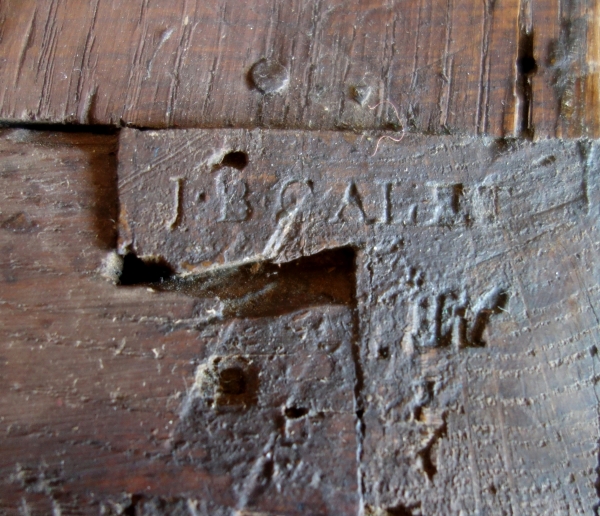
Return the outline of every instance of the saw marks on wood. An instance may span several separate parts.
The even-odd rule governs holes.
[[[389,128],[437,134],[486,134],[494,136],[563,137],[598,136],[598,8],[594,2],[530,0],[399,2],[365,0],[351,5],[344,1],[296,0],[283,4],[266,0],[238,3],[226,0],[210,3],[179,0],[162,5],[146,0],[95,1],[55,0],[46,3],[8,0],[0,6],[1,55],[0,117],[9,120],[125,125],[149,127],[272,127],[310,129],[360,129]],[[523,67],[524,48],[537,65]],[[387,100],[398,106],[399,120],[389,104],[368,108]]]

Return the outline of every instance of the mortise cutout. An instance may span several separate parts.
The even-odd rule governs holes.
[[[352,306],[354,302],[354,250],[348,247],[325,251],[282,264],[273,264],[269,262],[257,262],[216,270],[193,276],[177,276],[165,261],[141,259],[130,253],[125,256],[119,283],[123,285],[144,285],[163,291],[175,291],[197,298],[217,297],[223,303],[223,317],[255,317],[283,315],[305,307],[331,304]]]
[[[247,153],[242,151],[231,151],[224,156],[220,164],[221,166],[226,167],[231,167],[239,170],[243,170],[249,163],[249,159]]]

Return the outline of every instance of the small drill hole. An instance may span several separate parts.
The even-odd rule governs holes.
[[[231,368],[223,369],[219,375],[219,389],[222,394],[229,395],[239,395],[244,393],[246,389],[246,383],[244,371],[236,366]]]
[[[297,419],[302,417],[309,413],[307,408],[299,407],[287,407],[284,412],[286,417],[290,419]]]
[[[249,161],[247,153],[240,151],[233,151],[226,154],[221,161],[221,165],[234,168],[241,170],[247,166]]]

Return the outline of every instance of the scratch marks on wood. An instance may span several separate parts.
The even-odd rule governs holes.
[[[466,423],[467,440],[469,463],[469,470],[470,482],[472,489],[473,499],[475,503],[475,514],[480,514],[482,509],[481,489],[479,468],[475,446],[474,447],[475,438],[473,434],[473,427],[471,423],[470,406],[468,384],[468,362],[465,362],[463,367],[462,376],[463,380],[462,387],[462,403],[465,415]]]
[[[439,103],[438,103],[440,112],[439,121],[441,127],[448,132],[449,113],[451,106],[451,96],[453,92],[452,84],[454,71],[453,67],[454,63],[454,57],[452,53],[452,24],[451,20],[454,7],[454,0],[447,0],[446,8],[445,29],[445,44],[443,52],[441,77],[444,84],[440,90]]]
[[[99,0],[96,1],[92,8],[91,23],[87,33],[83,48],[80,52],[81,56],[77,55],[73,65],[73,74],[77,74],[77,78],[73,101],[75,105],[75,109],[79,104],[80,114],[78,118],[80,123],[87,124],[91,124],[95,123],[95,112],[97,103],[98,85],[91,85],[86,96],[84,93],[84,88],[89,77],[90,71],[94,66],[90,61],[93,49],[96,39],[96,27],[98,16]],[[70,84],[73,78],[72,74]]]
[[[171,80],[167,100],[166,120],[168,125],[173,125],[173,114],[180,84],[180,77],[184,59],[189,47],[192,34],[193,22],[193,15],[196,11],[198,7],[194,7],[194,11],[190,11],[188,7],[188,0],[185,1],[181,18],[180,35],[179,43],[177,47],[173,71],[171,73]]]
[[[155,48],[150,57],[147,61],[146,66],[146,72],[144,78],[148,79],[151,77],[153,65],[157,55],[160,51],[165,43],[169,40],[175,31],[176,30],[172,27],[164,30],[160,33],[159,40]]]
[[[531,11],[532,7],[530,0],[522,0],[519,16],[519,22],[518,51],[515,65],[516,69],[515,95],[517,100],[515,130],[515,134],[522,138],[533,139],[535,130],[533,116],[534,105],[533,90],[533,77],[537,71],[537,63],[535,57],[535,35]]]
[[[54,71],[56,48],[58,33],[57,22],[59,6],[59,0],[51,0],[44,26],[41,43],[41,51],[37,66],[37,76],[42,78],[42,86],[37,107],[38,117],[44,110],[45,105],[51,103],[51,98],[52,84],[55,76]]]
[[[168,229],[172,231],[178,226],[181,220],[182,214],[182,205],[183,187],[185,178],[181,177],[174,177],[169,180],[174,183],[173,196],[173,209],[171,218],[168,223]]]
[[[33,43],[33,39],[36,25],[36,21],[37,9],[34,9],[32,13],[30,21],[28,25],[27,30],[23,38],[22,46],[21,47],[18,58],[18,63],[16,68],[14,77],[13,81],[14,87],[17,87],[23,66],[26,58],[27,52],[31,47]]]
[[[387,4],[386,9],[391,19],[386,25],[385,30],[385,36],[383,41],[384,45],[382,51],[381,78],[380,99],[386,99],[390,97],[392,92],[393,69],[396,46],[396,27],[398,14],[394,6],[394,0],[390,0]],[[384,112],[388,113],[387,106],[382,106],[386,103],[380,103],[381,108],[378,113],[379,125],[381,125],[381,117]],[[416,37],[417,40],[416,45],[418,44],[418,33]],[[397,116],[398,114],[394,107]]]
[[[137,22],[138,25],[142,25],[143,22],[147,14],[148,10],[148,5],[150,0],[142,0],[140,4],[139,18]]]
[[[458,10],[452,0],[436,0],[435,6],[422,1],[400,6],[391,0],[378,7],[366,2],[349,10],[342,0],[325,5],[321,0],[312,0],[284,6],[269,0],[233,6],[230,0],[223,0],[213,8],[186,0],[176,0],[166,17],[166,6],[140,0],[134,9],[111,7],[109,1],[73,6],[66,0],[54,0],[43,5],[32,3],[23,7],[20,30],[8,23],[3,37],[14,53],[0,71],[3,81],[21,86],[20,92],[5,91],[0,116],[12,119],[33,119],[58,122],[83,120],[83,105],[91,85],[99,86],[103,113],[97,113],[97,123],[122,123],[145,127],[204,127],[228,124],[243,127],[261,125],[329,129],[365,129],[381,127],[388,110],[384,107],[373,117],[353,105],[343,105],[349,83],[361,85],[369,77],[378,99],[392,98],[400,104],[402,116],[410,118],[414,131],[475,133],[502,136],[507,109],[514,127],[514,64],[506,55],[516,53],[516,41],[508,27],[519,15],[514,7],[499,11],[497,0],[470,0]],[[597,12],[574,1],[558,13],[544,3],[536,10],[562,26],[556,31],[551,26],[535,35],[544,71],[535,76],[543,92],[536,95],[534,110],[540,122],[536,128],[539,137],[549,136],[560,125],[570,135],[597,133],[600,122],[595,123],[598,104],[597,63]],[[266,100],[249,90],[245,75],[251,64],[264,57],[276,59],[290,70],[290,89],[283,98]],[[240,40],[247,42],[247,49],[240,53]],[[476,12],[476,18],[465,15]]]
[[[423,1],[419,0],[418,6],[419,5],[417,14],[416,23],[417,30],[414,39],[414,45],[412,51],[412,67],[411,76],[410,91],[413,92],[417,83],[417,79],[418,77],[417,73],[419,69],[418,65],[419,57],[421,53],[419,44],[421,36],[421,31],[420,31],[423,6]]]
[[[510,490],[510,499],[512,512],[515,516],[519,516],[521,514],[517,488],[515,482],[513,470],[513,462],[511,444],[508,438],[503,405],[499,403],[497,406],[497,415],[501,437],[503,462]],[[498,376],[496,370],[494,373],[494,379],[496,394],[499,400],[500,398],[500,392],[498,384]]]
[[[590,3],[586,5],[587,27],[587,54],[586,58],[587,66],[587,74],[585,86],[586,89],[584,106],[586,106],[586,133],[592,135],[598,124],[598,118],[597,114],[600,110],[600,4],[596,1]]]
[[[87,95],[84,102],[82,106],[82,115],[80,118],[81,123],[86,124],[94,124],[96,121],[96,109],[98,94],[98,87],[96,84]]]
[[[548,41],[548,68],[558,113],[553,128],[556,136],[565,137],[586,132],[583,128],[586,120],[585,112],[587,108],[582,101],[585,97],[585,88],[587,69],[587,48],[588,38],[587,34],[588,22],[583,15],[581,2],[562,2],[562,7],[557,20],[555,32]]]
[[[240,494],[237,509],[242,512],[250,504],[256,503],[256,498],[264,492],[270,482],[273,475],[274,465],[273,461],[274,449],[278,435],[273,432],[265,446],[252,467]]]
[[[303,84],[305,84],[303,95],[301,112],[304,119],[310,107],[312,89],[314,86],[314,79],[318,65],[318,57],[320,53],[321,47],[323,16],[323,0],[315,0],[313,3],[311,20],[309,30],[309,46],[307,54],[307,61],[304,68],[303,77]],[[309,121],[308,128],[311,128],[312,125]]]
[[[215,38],[216,55],[214,55],[210,69],[208,73],[208,79],[206,82],[206,90],[202,106],[202,111],[205,117],[208,117],[209,111],[214,103],[214,87],[222,60],[223,50],[223,43],[228,34],[228,29],[229,25],[227,21],[227,3],[223,2],[220,7],[218,17],[219,22],[218,27],[218,31],[216,31]]]

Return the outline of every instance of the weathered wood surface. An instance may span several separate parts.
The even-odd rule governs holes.
[[[561,137],[600,136],[598,65],[600,57],[600,12],[597,0],[384,1],[365,0],[357,3],[318,0],[283,2],[262,0],[205,2],[177,0],[165,3],[142,0],[51,0],[6,0],[0,4],[0,118],[5,120],[130,125],[149,127],[274,127],[312,129],[402,128],[412,132],[486,134],[496,136]],[[279,78],[261,80],[250,70],[263,59],[271,60],[286,69]],[[390,104],[369,108],[388,100],[398,107],[397,116]],[[265,66],[269,74],[281,68]]]
[[[321,302],[279,316],[244,319],[234,318],[197,331],[184,322],[214,306],[214,297],[203,302],[182,294],[159,293],[146,287],[117,287],[103,277],[110,273],[110,262],[102,263],[116,247],[115,222],[117,218],[115,137],[11,130],[1,133],[0,269],[0,383],[3,395],[0,399],[0,514],[61,514],[229,514],[235,509],[275,514],[355,514],[358,506],[351,336],[340,328],[353,326],[346,275],[326,288],[337,300],[337,306]],[[307,285],[316,282],[305,274]]]
[[[492,515],[590,514],[598,502],[598,229],[599,211],[597,143],[588,140],[524,142],[552,137],[600,137],[599,105],[600,8],[595,0],[423,2],[230,2],[115,0],[5,1],[0,4],[0,121],[239,129],[233,130],[158,132],[121,131],[117,188],[117,136],[11,130],[0,133],[0,387],[0,514],[241,514]],[[386,129],[403,141],[380,140],[374,129]],[[421,137],[419,133],[519,138]]]
[[[182,148],[176,160],[151,153],[157,135],[126,131],[120,150],[121,221],[129,219],[130,250],[144,253],[143,227],[155,223],[160,242],[148,254],[165,257],[176,273],[126,258],[122,277],[129,286],[110,283],[122,266],[116,256],[116,137],[9,130],[1,134],[0,270],[3,280],[0,296],[1,375],[0,510],[7,514],[347,514],[578,514],[589,514],[596,501],[598,418],[597,378],[598,230],[597,157],[595,144],[547,142],[503,148],[493,141],[446,139],[443,154],[432,139],[408,136],[399,144],[385,140],[372,158],[374,140],[330,133],[182,132],[170,137],[164,149]],[[201,256],[200,268],[250,256],[249,263],[184,277],[191,258],[177,242],[193,242],[200,223],[216,228],[224,242],[256,217],[264,229],[255,233],[257,242],[298,215],[295,237],[282,267],[257,261],[252,246]],[[416,201],[429,206],[431,218],[400,221],[394,200],[408,197],[401,188],[390,190],[390,224],[379,221],[385,202],[369,202],[367,179],[387,178],[398,168],[392,158],[404,163],[400,172],[417,184]],[[461,341],[443,325],[421,325],[421,301],[435,305],[444,292],[450,302],[454,291],[469,296],[465,311],[441,314],[440,321],[473,325],[479,315],[488,315],[478,341]],[[246,221],[215,221],[237,212],[221,210],[222,181],[230,173],[229,194],[244,179],[250,208]],[[337,200],[324,205],[341,219],[319,245],[305,227],[326,189]],[[283,149],[293,159],[300,146],[312,151],[297,164],[313,182],[314,204],[289,182],[282,197],[279,187],[296,169],[283,166]],[[478,217],[470,205],[470,191],[497,186],[498,218]],[[464,185],[458,205],[439,191],[441,175]],[[476,301],[498,285],[507,296],[494,307]],[[182,177],[182,217],[172,218],[175,186]],[[239,154],[222,160],[229,150],[248,152],[247,166]],[[345,195],[350,178],[355,178],[356,193]],[[195,133],[198,146],[181,146]],[[361,198],[365,219],[355,203]]]
[[[359,453],[358,469],[363,507],[403,510],[409,514],[584,514],[593,506],[598,429],[595,362],[598,323],[595,306],[598,298],[597,267],[599,194],[597,146],[588,142],[547,141],[535,144],[466,138],[407,136],[399,143],[372,136],[322,132],[221,130],[153,131],[122,130],[119,150],[120,250],[169,263],[174,273],[159,287],[202,297],[205,284],[222,270],[295,260],[331,249],[349,247],[355,250],[357,330],[354,343],[357,377],[354,391]],[[244,301],[252,311],[278,294],[267,286],[244,298],[222,295],[212,310],[187,322],[198,327],[242,313]]]

